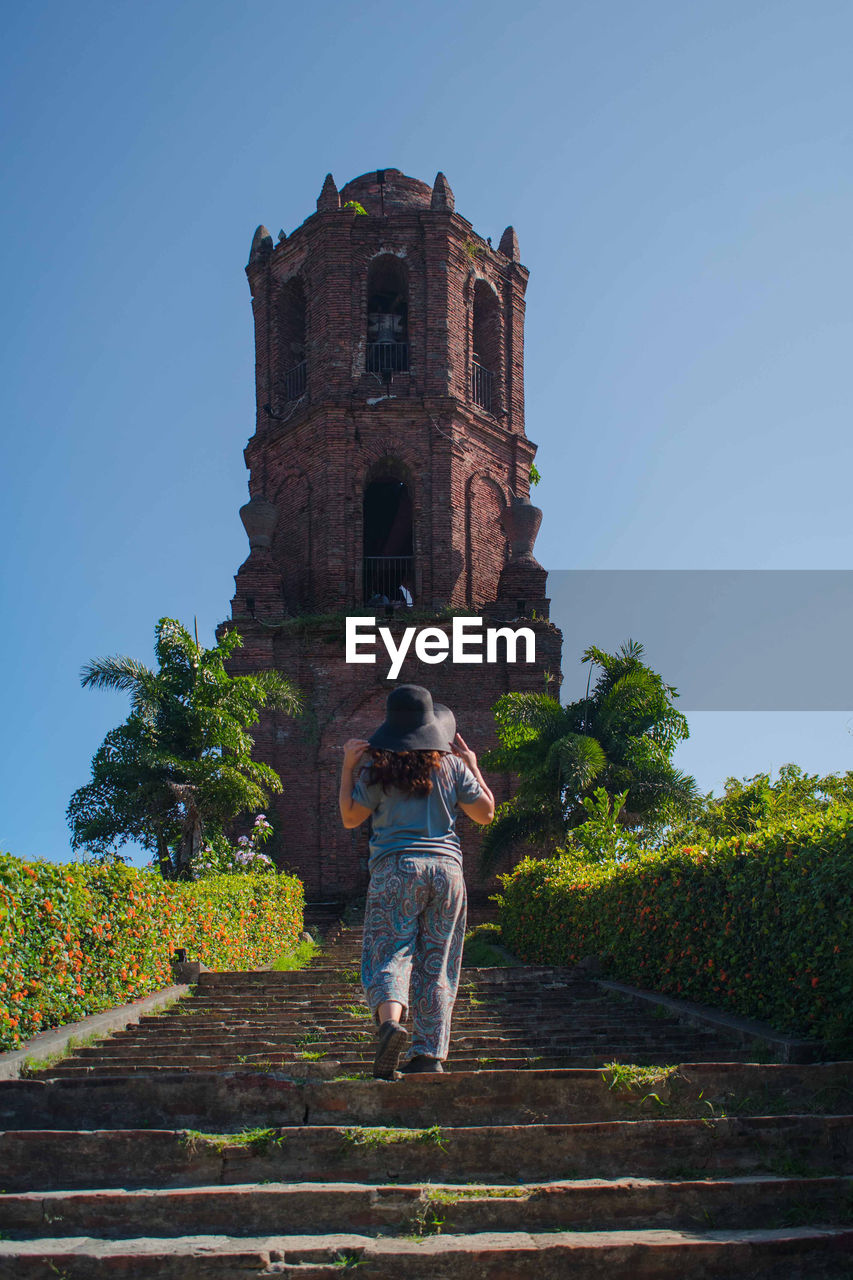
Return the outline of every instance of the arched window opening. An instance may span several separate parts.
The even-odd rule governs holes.
[[[363,503],[363,591],[365,604],[410,606],[414,603],[413,508],[408,486],[397,478],[373,479],[365,488]]]
[[[471,396],[473,401],[488,412],[497,407],[497,380],[500,363],[500,313],[498,300],[494,292],[484,280],[477,280],[474,288],[473,313]]]
[[[303,283],[299,277],[294,277],[285,283],[281,291],[278,317],[279,339],[279,350],[283,379],[284,398],[289,401],[299,399],[305,392],[307,384],[306,339],[306,297]]]
[[[368,372],[388,375],[409,370],[408,325],[408,289],[406,269],[400,259],[392,255],[383,255],[372,262],[368,273],[367,296],[367,333],[366,368]]]

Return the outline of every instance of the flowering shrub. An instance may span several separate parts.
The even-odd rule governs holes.
[[[212,875],[195,882],[164,881],[159,873],[130,867],[117,860],[102,864],[62,864],[40,861],[29,862],[0,853],[0,1049],[12,1049],[36,1033],[139,998],[171,984],[170,958],[179,946],[211,968],[246,968],[268,963],[284,951],[296,949],[303,925],[304,887],[294,876],[266,874]]]
[[[263,813],[256,816],[250,836],[240,836],[234,845],[223,835],[214,837],[203,846],[198,856],[191,861],[191,870],[196,879],[213,875],[232,875],[240,873],[268,874],[277,871],[271,858],[260,848],[271,836],[273,828]],[[155,864],[151,862],[147,865],[153,868]]]
[[[527,961],[572,965],[586,955],[598,955],[607,974],[632,983],[767,1021],[781,1031],[825,1039],[839,1047],[853,1045],[853,805],[839,804],[774,827],[691,846],[651,851],[625,863],[580,867],[576,858],[524,859],[503,881],[499,902],[503,941]]]

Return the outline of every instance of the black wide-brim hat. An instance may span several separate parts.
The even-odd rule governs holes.
[[[395,751],[433,750],[450,753],[456,732],[455,717],[448,707],[433,701],[430,691],[424,687],[415,685],[400,685],[389,694],[386,703],[386,719],[369,739],[369,745],[375,749]]]

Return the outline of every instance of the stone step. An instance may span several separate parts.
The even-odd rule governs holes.
[[[167,1047],[195,1043],[230,1043],[238,1039],[248,1044],[254,1039],[268,1043],[301,1043],[308,1037],[328,1039],[351,1034],[374,1036],[375,1025],[365,1020],[340,1025],[327,1020],[322,1023],[305,1022],[258,1024],[205,1024],[193,1029],[185,1026],[165,1027],[161,1030],[147,1029],[138,1032],[120,1031],[103,1043],[103,1049],[112,1051],[119,1047],[143,1048],[150,1045]],[[466,1024],[464,1020],[454,1023],[452,1041],[468,1041],[482,1037],[500,1038],[504,1041],[530,1039],[564,1040],[570,1033],[572,1042],[608,1034],[613,1039],[613,1028],[592,1028],[584,1026],[542,1028],[494,1023]],[[655,1042],[667,1041],[693,1041],[696,1037],[677,1027],[673,1027],[654,1038]],[[644,1028],[630,1029],[633,1038],[652,1039]],[[100,1045],[89,1048],[89,1057],[100,1050]]]
[[[0,1167],[5,1191],[228,1185],[265,1181],[444,1181],[513,1184],[558,1179],[644,1177],[671,1179],[773,1173],[805,1177],[846,1176],[853,1172],[853,1116],[794,1116],[610,1121],[593,1123],[409,1128],[330,1126],[284,1126],[256,1141],[236,1135],[226,1138],[176,1130],[10,1130],[0,1134]]]
[[[309,1051],[342,1045],[374,1045],[376,1037],[372,1026],[356,1026],[346,1028],[299,1027],[294,1034],[273,1029],[236,1029],[230,1034],[211,1031],[197,1037],[152,1037],[115,1038],[88,1050],[72,1050],[82,1060],[106,1060],[120,1056],[155,1055],[188,1052],[193,1046],[204,1053],[222,1051],[259,1052],[267,1049]],[[509,1051],[556,1052],[574,1051],[581,1047],[598,1052],[610,1050],[609,1059],[624,1058],[624,1051],[633,1050],[678,1053],[681,1058],[715,1057],[719,1060],[754,1060],[754,1056],[718,1053],[720,1046],[697,1041],[692,1037],[676,1033],[655,1037],[626,1030],[621,1035],[584,1032],[582,1028],[573,1034],[566,1029],[549,1037],[503,1031],[499,1028],[481,1032],[463,1030],[451,1036],[450,1053],[504,1048]]]
[[[234,1035],[217,1039],[197,1039],[178,1043],[167,1041],[132,1044],[111,1041],[100,1047],[74,1049],[74,1060],[109,1062],[125,1058],[186,1056],[190,1050],[203,1056],[232,1055],[236,1052],[255,1055],[271,1051],[280,1054],[287,1051],[333,1052],[342,1047],[363,1046],[372,1053],[377,1037],[372,1033],[351,1032],[343,1035],[306,1038],[302,1036],[278,1037],[254,1037]],[[450,1048],[451,1057],[474,1048],[484,1054],[496,1051],[510,1051],[526,1055],[541,1052],[544,1044],[519,1034],[490,1034],[453,1035]],[[623,1039],[621,1044],[632,1049],[664,1051],[683,1050],[691,1045],[690,1037],[673,1037],[662,1041],[648,1038]],[[547,1045],[553,1054],[592,1050],[596,1045],[580,1034],[571,1038],[561,1035],[550,1040]]]
[[[354,1006],[367,1008],[360,989],[330,991],[327,995],[313,986],[284,992],[278,991],[258,995],[220,994],[212,995],[196,994],[182,1001],[181,1005],[156,1016],[162,1018],[183,1016],[188,1008],[201,1011],[220,1010],[231,1013],[243,1010],[262,1013],[267,1009],[282,1010],[314,1007],[331,1012],[336,1008]],[[551,1016],[571,1010],[586,1016],[613,1019],[617,1012],[605,995],[580,998],[573,995],[551,996],[544,995],[533,1002],[533,997],[527,995],[516,1000],[503,996],[493,999],[488,994],[471,999],[459,999],[456,1006],[459,1013],[481,1012],[493,1016],[507,1015],[546,1022]],[[618,1014],[645,1020],[652,1014],[648,1007],[637,1006],[620,1009]]]
[[[362,992],[361,984],[357,979],[341,980],[340,971],[318,975],[308,969],[299,972],[277,974],[270,971],[257,973],[257,982],[250,984],[220,984],[206,983],[202,980],[210,975],[201,974],[195,985],[197,996],[210,1000],[216,999],[229,1000],[259,1000],[265,998],[289,998],[293,993],[318,991],[328,984],[333,991]],[[482,979],[477,981],[476,992],[484,992],[487,998],[509,1002],[513,1000],[520,1001],[534,992],[554,1000],[576,991],[594,999],[603,999],[616,1005],[617,997],[590,983],[526,981],[509,982],[508,978],[490,985]],[[462,987],[462,997],[466,995],[466,988]]]
[[[30,1192],[0,1196],[0,1232],[5,1239],[83,1235],[107,1240],[146,1235],[157,1238],[225,1233],[233,1237],[351,1231],[367,1234],[510,1232],[529,1230],[602,1231],[649,1227],[706,1231],[711,1223],[724,1221],[729,1229],[799,1225],[805,1213],[825,1225],[849,1223],[853,1178],[753,1177],[675,1181],[649,1179],[583,1180],[502,1186],[447,1184],[286,1183],[171,1189]]]
[[[375,1024],[369,1017],[344,1017],[318,1009],[313,1017],[305,1011],[297,1010],[274,1017],[267,1010],[254,1018],[202,1015],[146,1020],[137,1029],[117,1032],[110,1043],[154,1037],[170,1037],[197,1038],[205,1033],[244,1035],[252,1032],[294,1036],[312,1031],[371,1031]],[[474,1015],[463,1013],[453,1021],[453,1032],[475,1035],[493,1033],[553,1037],[570,1031],[574,1036],[613,1035],[616,1029],[612,1020],[576,1018],[538,1021]],[[719,1041],[723,1038],[713,1033],[705,1033],[671,1022],[652,1028],[640,1019],[625,1019],[617,1028],[658,1040],[668,1036],[682,1039]]]
[[[211,1061],[207,1063],[198,1058],[183,1060],[180,1066],[165,1064],[158,1060],[111,1065],[100,1063],[93,1065],[59,1065],[33,1074],[34,1078],[67,1080],[84,1078],[119,1077],[130,1074],[151,1075],[167,1074],[178,1070],[216,1074],[249,1069],[251,1062],[241,1062],[238,1054],[231,1062]],[[607,1056],[601,1053],[584,1055],[568,1054],[557,1056],[540,1053],[529,1057],[501,1055],[485,1057],[462,1056],[451,1058],[445,1068],[445,1074],[468,1073],[494,1069],[498,1071],[543,1069],[590,1068],[605,1069]],[[268,1056],[255,1059],[256,1070],[282,1075],[287,1079],[294,1077],[303,1078],[313,1065],[333,1064],[337,1077],[344,1078],[353,1075],[370,1075],[372,1056],[331,1058],[318,1060]],[[644,1066],[665,1066],[671,1064],[675,1055],[671,1053],[658,1055],[633,1055],[632,1060]]]
[[[66,1078],[80,1074],[111,1075],[144,1071],[170,1072],[175,1070],[200,1071],[262,1070],[299,1075],[306,1064],[320,1062],[340,1067],[338,1074],[347,1074],[350,1068],[361,1070],[372,1069],[373,1051],[349,1045],[342,1045],[332,1050],[319,1050],[319,1056],[309,1053],[283,1053],[270,1050],[253,1053],[167,1055],[144,1057],[125,1057],[88,1063],[73,1060],[33,1073],[34,1078]],[[446,1073],[489,1069],[507,1070],[514,1066],[525,1070],[533,1066],[554,1068],[576,1066],[604,1067],[603,1055],[582,1047],[546,1055],[533,1048],[514,1050],[481,1048],[475,1058],[473,1051],[460,1050],[452,1054],[445,1066]],[[629,1054],[632,1061],[648,1065],[668,1065],[677,1054],[661,1053],[662,1062],[656,1063],[651,1052]]]
[[[404,1276],[413,1280],[465,1280],[533,1278],[585,1280],[606,1275],[611,1280],[740,1280],[776,1280],[811,1280],[850,1276],[853,1230],[841,1227],[786,1227],[781,1229],[684,1231],[657,1229],[590,1232],[488,1232],[464,1235],[440,1234],[417,1239],[379,1238],[350,1233],[235,1238],[224,1235],[195,1236],[166,1241],[145,1237],[111,1242],[74,1237],[28,1242],[0,1241],[0,1276],[16,1280],[75,1280],[132,1275],[135,1280],[230,1280],[273,1275],[298,1277],[302,1280],[337,1280],[343,1271],[355,1266],[364,1280]]]
[[[191,1031],[196,1025],[244,1023],[280,1025],[312,1019],[348,1024],[357,1021],[372,1022],[369,1010],[359,1001],[325,1003],[320,999],[308,1001],[267,1001],[254,1005],[233,1006],[219,1002],[206,1003],[196,999],[185,1001],[179,1010],[144,1016],[137,1025],[144,1032],[159,1028],[184,1028]],[[702,1034],[702,1030],[680,1024],[674,1019],[650,1018],[649,1012],[626,1011],[624,1018],[609,1010],[568,1005],[550,1010],[544,1007],[534,1014],[514,1009],[495,1008],[486,1004],[475,1006],[462,1004],[455,1010],[454,1025],[513,1025],[540,1029],[544,1032],[563,1023],[598,1028],[612,1028],[615,1023],[640,1027],[659,1034],[668,1027],[677,1027],[690,1034]]]
[[[453,1125],[585,1122],[619,1118],[725,1114],[796,1114],[804,1111],[837,1114],[853,1110],[853,1062],[818,1065],[684,1064],[660,1080],[618,1085],[612,1073],[600,1069],[455,1071],[441,1076],[408,1076],[394,1082],[321,1080],[299,1083],[275,1073],[251,1072],[242,1067],[228,1073],[163,1072],[155,1079],[144,1075],[104,1076],[95,1074],[67,1080],[12,1080],[0,1082],[0,1129],[101,1129],[113,1126],[228,1129],[275,1125],[318,1124]]]
[[[138,1034],[163,1029],[192,1031],[207,1025],[235,1025],[280,1026],[297,1025],[317,1020],[323,1025],[373,1024],[366,1006],[350,1002],[359,1012],[349,1013],[346,1006],[327,1005],[319,1001],[281,1004],[267,1003],[254,1008],[233,1008],[218,1004],[209,1006],[189,1000],[180,1012],[144,1016],[140,1021]],[[506,1025],[538,1030],[545,1034],[563,1024],[611,1031],[615,1025],[641,1028],[650,1034],[665,1034],[668,1029],[695,1036],[722,1038],[718,1032],[688,1026],[673,1019],[655,1018],[647,1013],[629,1012],[623,1017],[609,1011],[588,1011],[571,1006],[537,1016],[525,1015],[516,1011],[462,1006],[454,1020],[454,1025]]]
[[[245,1052],[238,1046],[231,1052],[224,1051],[124,1055],[90,1061],[70,1058],[57,1065],[32,1072],[32,1077],[45,1079],[62,1078],[64,1074],[117,1074],[156,1070],[160,1072],[203,1070],[208,1071],[263,1070],[290,1073],[309,1062],[344,1065],[359,1064],[362,1068],[372,1067],[374,1052],[372,1046],[341,1043],[333,1046],[313,1046],[304,1050],[286,1050],[271,1047]],[[490,1069],[507,1070],[497,1064],[515,1064],[524,1069],[534,1064],[542,1068],[579,1067],[604,1067],[609,1056],[596,1051],[595,1046],[554,1047],[554,1053],[544,1053],[538,1046],[518,1047],[480,1045],[475,1048],[455,1047],[445,1065],[445,1073]],[[634,1051],[620,1056],[647,1067],[668,1065],[686,1055],[675,1047],[659,1053],[635,1045]]]
[[[214,1073],[252,1069],[302,1077],[313,1064],[333,1065],[338,1076],[373,1069],[373,1051],[358,1052],[353,1044],[342,1044],[341,1056],[303,1057],[286,1053],[264,1052],[253,1055],[237,1052],[230,1056],[179,1055],[173,1062],[166,1055],[109,1062],[102,1060],[88,1064],[70,1059],[31,1073],[34,1079],[75,1079],[89,1076],[132,1075],[138,1073],[171,1073],[175,1071],[207,1071]],[[594,1068],[606,1070],[608,1054],[581,1046],[564,1052],[542,1053],[534,1045],[527,1052],[499,1050],[487,1054],[481,1046],[475,1053],[455,1052],[448,1060],[444,1073],[451,1074],[487,1070],[554,1070],[570,1068]],[[624,1046],[625,1052],[616,1057],[647,1068],[669,1066],[685,1054],[674,1047],[664,1052],[645,1051],[641,1046]]]
[[[203,983],[204,973],[193,984],[198,994],[210,999],[220,997],[229,998],[259,999],[264,996],[286,997],[294,991],[309,991],[333,984],[335,988],[362,992],[362,987],[358,976],[342,977],[342,973],[358,973],[348,968],[324,974],[306,970],[290,973],[258,972],[258,984],[223,986]],[[463,996],[472,989],[496,1000],[519,1000],[528,996],[533,992],[540,992],[549,997],[557,998],[563,993],[575,991],[593,998],[604,998],[616,1005],[619,996],[608,989],[586,981],[561,982],[490,980],[478,977],[476,982],[466,977],[465,984],[459,987]]]
[[[324,1030],[356,1028],[367,1031],[375,1025],[370,1016],[345,1014],[319,1007],[314,1011],[296,1007],[291,1009],[275,1010],[265,1009],[256,1011],[255,1016],[236,1018],[224,1011],[195,1011],[191,1014],[151,1016],[115,1034],[117,1039],[153,1036],[198,1036],[209,1029],[221,1033],[230,1031],[269,1030],[280,1034],[316,1029]],[[535,1019],[497,1013],[486,1010],[462,1010],[453,1020],[453,1028],[462,1028],[468,1034],[497,1030],[522,1034],[552,1035],[567,1028],[580,1029],[587,1033],[613,1032],[613,1018],[584,1016]],[[619,1024],[645,1033],[660,1035],[673,1034],[695,1038],[696,1030],[669,1020],[651,1028],[644,1018],[626,1018]],[[710,1038],[720,1038],[712,1033]]]

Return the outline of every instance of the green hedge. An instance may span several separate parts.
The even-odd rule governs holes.
[[[681,847],[647,853],[631,864],[581,869],[564,856],[538,862],[528,857],[504,878],[499,901],[504,942],[527,961],[572,965],[588,954],[600,957],[606,973],[631,983],[767,1021],[780,1031],[825,1039],[840,1047],[853,1042],[853,808],[839,805],[778,828],[713,842],[706,847]]]
[[[211,968],[254,968],[297,946],[303,923],[304,892],[301,882],[292,876],[263,874],[212,877],[193,882],[164,882],[158,873],[138,870],[120,863],[108,865],[60,864],[42,861],[25,862],[5,853],[0,858],[0,1049],[12,1049],[36,1033],[139,998],[171,984],[170,959],[179,945]]]

